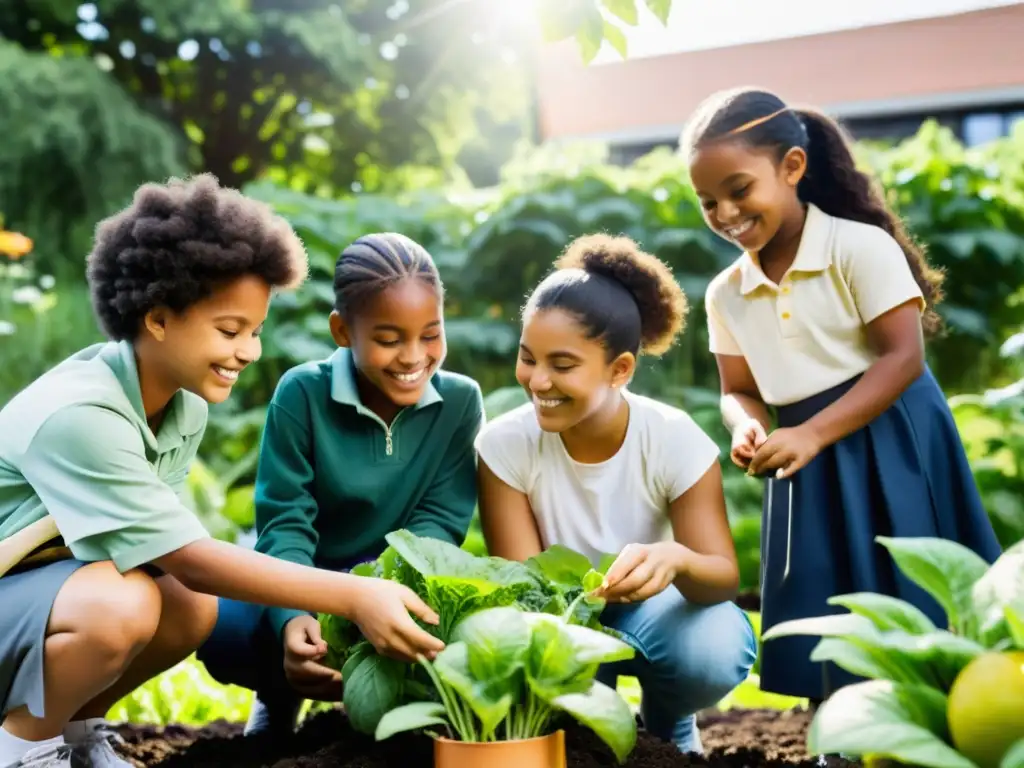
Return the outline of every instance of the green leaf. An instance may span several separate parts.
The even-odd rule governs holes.
[[[663,25],[667,25],[672,4],[672,0],[646,0],[646,4],[648,8],[658,19]]]
[[[902,668],[915,670],[924,681],[948,693],[959,673],[974,659],[986,651],[983,646],[965,637],[958,636],[946,631],[937,631],[926,635],[915,636],[899,632],[884,633],[879,644],[880,649],[892,662],[900,664]]]
[[[1004,606],[1005,618],[1011,639],[1015,647],[1020,650],[1024,650],[1024,613],[1020,613],[1010,606]]]
[[[350,653],[344,665],[340,671],[344,682],[352,677],[357,667],[366,659],[374,655],[376,651],[369,641],[363,640],[351,648]]]
[[[829,599],[828,604],[845,607],[853,613],[868,618],[880,631],[901,629],[914,634],[922,634],[931,632],[937,629],[932,621],[917,607],[905,601],[887,595],[865,592],[835,596]]]
[[[980,641],[989,648],[1011,637],[1011,630],[1007,622],[1006,607],[1012,608],[1018,615],[1024,615],[1024,540],[1005,551],[972,588],[973,611],[978,623],[977,635]]]
[[[450,644],[438,654],[433,663],[434,668],[440,678],[456,692],[470,707],[480,721],[483,734],[490,734],[508,714],[513,703],[514,684],[519,678],[511,675],[506,677],[477,679],[470,669],[470,650],[464,642],[456,642]]]
[[[1003,757],[1001,762],[999,768],[1024,768],[1024,737],[1014,743]]]
[[[878,536],[876,540],[888,549],[899,569],[909,578],[934,597],[946,612],[951,626],[956,627],[973,614],[971,591],[975,583],[985,574],[989,566],[981,557],[965,546],[953,541],[929,537],[913,538],[895,538]]]
[[[852,639],[836,637],[822,639],[815,647],[810,656],[811,662],[831,662],[854,675],[870,679],[889,680],[895,682],[920,682],[920,677],[916,673],[903,670],[881,650]]]
[[[537,555],[528,558],[525,562],[528,567],[545,578],[558,587],[565,589],[572,588],[580,585],[585,577],[592,568],[590,560],[579,552],[559,544],[555,544]]]
[[[788,635],[813,635],[825,638],[812,653],[812,661],[831,661],[854,674],[902,683],[919,683],[947,690],[961,669],[971,660],[984,651],[983,647],[969,639],[938,629],[924,635],[910,634],[901,629],[880,631],[872,621],[864,616],[850,613],[788,621],[775,626],[762,635],[765,641]]]
[[[628,704],[614,689],[595,681],[587,692],[566,694],[557,697],[550,702],[554,707],[570,714],[579,722],[588,727],[613,751],[620,763],[624,761],[634,748],[637,740],[637,730],[635,718]]]
[[[354,729],[363,733],[370,734],[374,733],[378,724],[385,714],[398,704],[401,693],[402,681],[408,666],[399,661],[373,654],[364,658],[344,681],[343,701],[347,716]]]
[[[842,753],[868,757],[886,758],[927,768],[976,768],[974,764],[947,744],[949,737],[946,721],[946,697],[936,690],[923,686],[896,684],[889,681],[874,680],[841,688],[822,704],[812,723],[808,736],[808,751],[817,755]]]
[[[550,700],[561,693],[569,692],[560,690],[560,686],[571,679],[583,670],[584,664],[575,657],[571,646],[561,629],[566,626],[559,619],[541,614],[524,614],[531,626],[531,640],[525,664],[528,683],[537,695],[546,700]]]
[[[447,725],[444,706],[434,702],[414,702],[397,707],[389,711],[380,719],[375,732],[375,739],[379,741],[384,740],[398,733],[418,730],[435,725]]]
[[[869,619],[859,615],[850,613],[803,618],[779,623],[764,632],[762,639],[766,642],[776,638],[794,635],[809,635],[825,637],[854,636],[873,641],[880,633]]]
[[[601,572],[591,569],[584,575],[582,582],[582,587],[585,593],[590,593],[599,588],[603,582],[604,576]]]
[[[477,612],[462,620],[452,633],[452,642],[465,643],[469,650],[469,664],[472,676],[479,680],[510,679],[523,665],[530,642],[531,630],[521,611],[511,607],[498,607]]]
[[[582,60],[586,65],[593,61],[600,49],[601,44],[603,41],[603,20],[601,30],[598,34],[586,26],[580,28],[575,35]]]
[[[563,624],[558,628],[565,641],[570,644],[572,653],[578,661],[584,664],[603,664],[635,658],[635,650],[631,645],[607,634],[584,626]]]
[[[624,59],[628,56],[628,41],[623,31],[617,26],[608,20],[604,20],[603,25],[603,36]]]
[[[638,22],[638,12],[636,4],[636,0],[602,0],[604,6],[607,10],[625,23],[631,26],[635,26]]]

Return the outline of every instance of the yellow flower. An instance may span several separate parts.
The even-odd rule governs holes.
[[[0,230],[0,255],[8,256],[13,259],[17,259],[31,252],[33,247],[33,243],[31,239],[19,233]]]

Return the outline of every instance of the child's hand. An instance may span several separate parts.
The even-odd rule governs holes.
[[[303,615],[290,620],[285,626],[283,634],[284,652],[284,671],[289,684],[298,692],[307,698],[323,701],[335,701],[341,699],[342,689],[341,673],[317,662],[327,653],[327,646],[322,637],[319,623],[313,616]]]
[[[424,622],[437,625],[440,617],[410,589],[398,583],[370,577],[358,577],[360,581],[353,603],[352,619],[380,654],[404,661],[415,661],[420,654],[431,660],[445,647],[443,642],[418,626],[409,614],[413,613]]]
[[[788,478],[811,461],[820,451],[822,447],[814,431],[804,426],[781,428],[773,432],[766,442],[760,447],[751,460],[748,469],[748,474],[758,474],[776,469],[775,477],[779,479]]]
[[[661,592],[673,583],[681,568],[685,550],[675,542],[661,542],[652,544],[629,544],[624,548],[608,570],[603,584],[592,594],[612,602],[626,603],[643,601]]]
[[[759,420],[751,418],[737,425],[732,434],[732,443],[730,456],[733,462],[741,468],[746,469],[756,452],[768,439],[764,428]]]

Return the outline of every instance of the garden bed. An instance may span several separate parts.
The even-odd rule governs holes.
[[[122,749],[138,766],[168,768],[427,768],[432,765],[432,744],[425,736],[401,735],[380,743],[351,730],[338,710],[313,716],[288,743],[272,743],[267,739],[241,739],[240,725],[219,723],[198,730],[176,727],[161,729],[144,726],[122,726],[121,733],[126,742]],[[683,768],[697,765],[718,768],[752,768],[756,766],[817,766],[819,761],[806,753],[805,744],[810,715],[807,711],[736,710],[704,714],[700,719],[706,754],[703,758],[685,756],[641,730],[636,748],[623,768]],[[568,768],[611,768],[617,764],[607,747],[586,730],[572,725],[567,731]],[[847,761],[829,758],[830,768],[849,766]]]

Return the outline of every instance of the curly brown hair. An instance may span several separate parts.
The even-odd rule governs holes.
[[[165,184],[145,184],[136,191],[131,205],[98,224],[93,248],[87,258],[87,275],[94,310],[105,333],[114,340],[134,339],[147,312],[160,305],[179,313],[211,294],[220,285],[246,275],[257,275],[275,289],[295,289],[308,275],[308,258],[302,243],[289,224],[266,205],[229,188],[221,187],[214,176],[204,173],[187,180],[171,179]]]
[[[609,361],[626,351],[632,353],[659,356],[669,350],[684,327],[688,304],[685,294],[666,264],[653,255],[645,252],[630,237],[592,234],[575,239],[555,262],[556,270],[537,287],[527,305],[527,311],[559,308],[576,317],[590,338],[602,340],[608,350]]]
[[[851,140],[836,121],[816,109],[790,107],[778,96],[768,91],[751,88],[739,88],[716,93],[701,104],[688,124],[681,143],[684,151],[692,152],[704,145],[723,140],[742,142],[752,147],[773,149],[779,161],[794,147],[801,147],[807,153],[807,170],[796,191],[802,201],[813,204],[829,215],[880,227],[895,239],[905,254],[910,269],[924,296],[927,305],[922,320],[924,331],[930,335],[941,330],[941,318],[933,308],[942,301],[944,273],[928,264],[924,248],[911,237],[900,218],[887,207],[883,192],[873,179],[857,168],[851,149]]]

